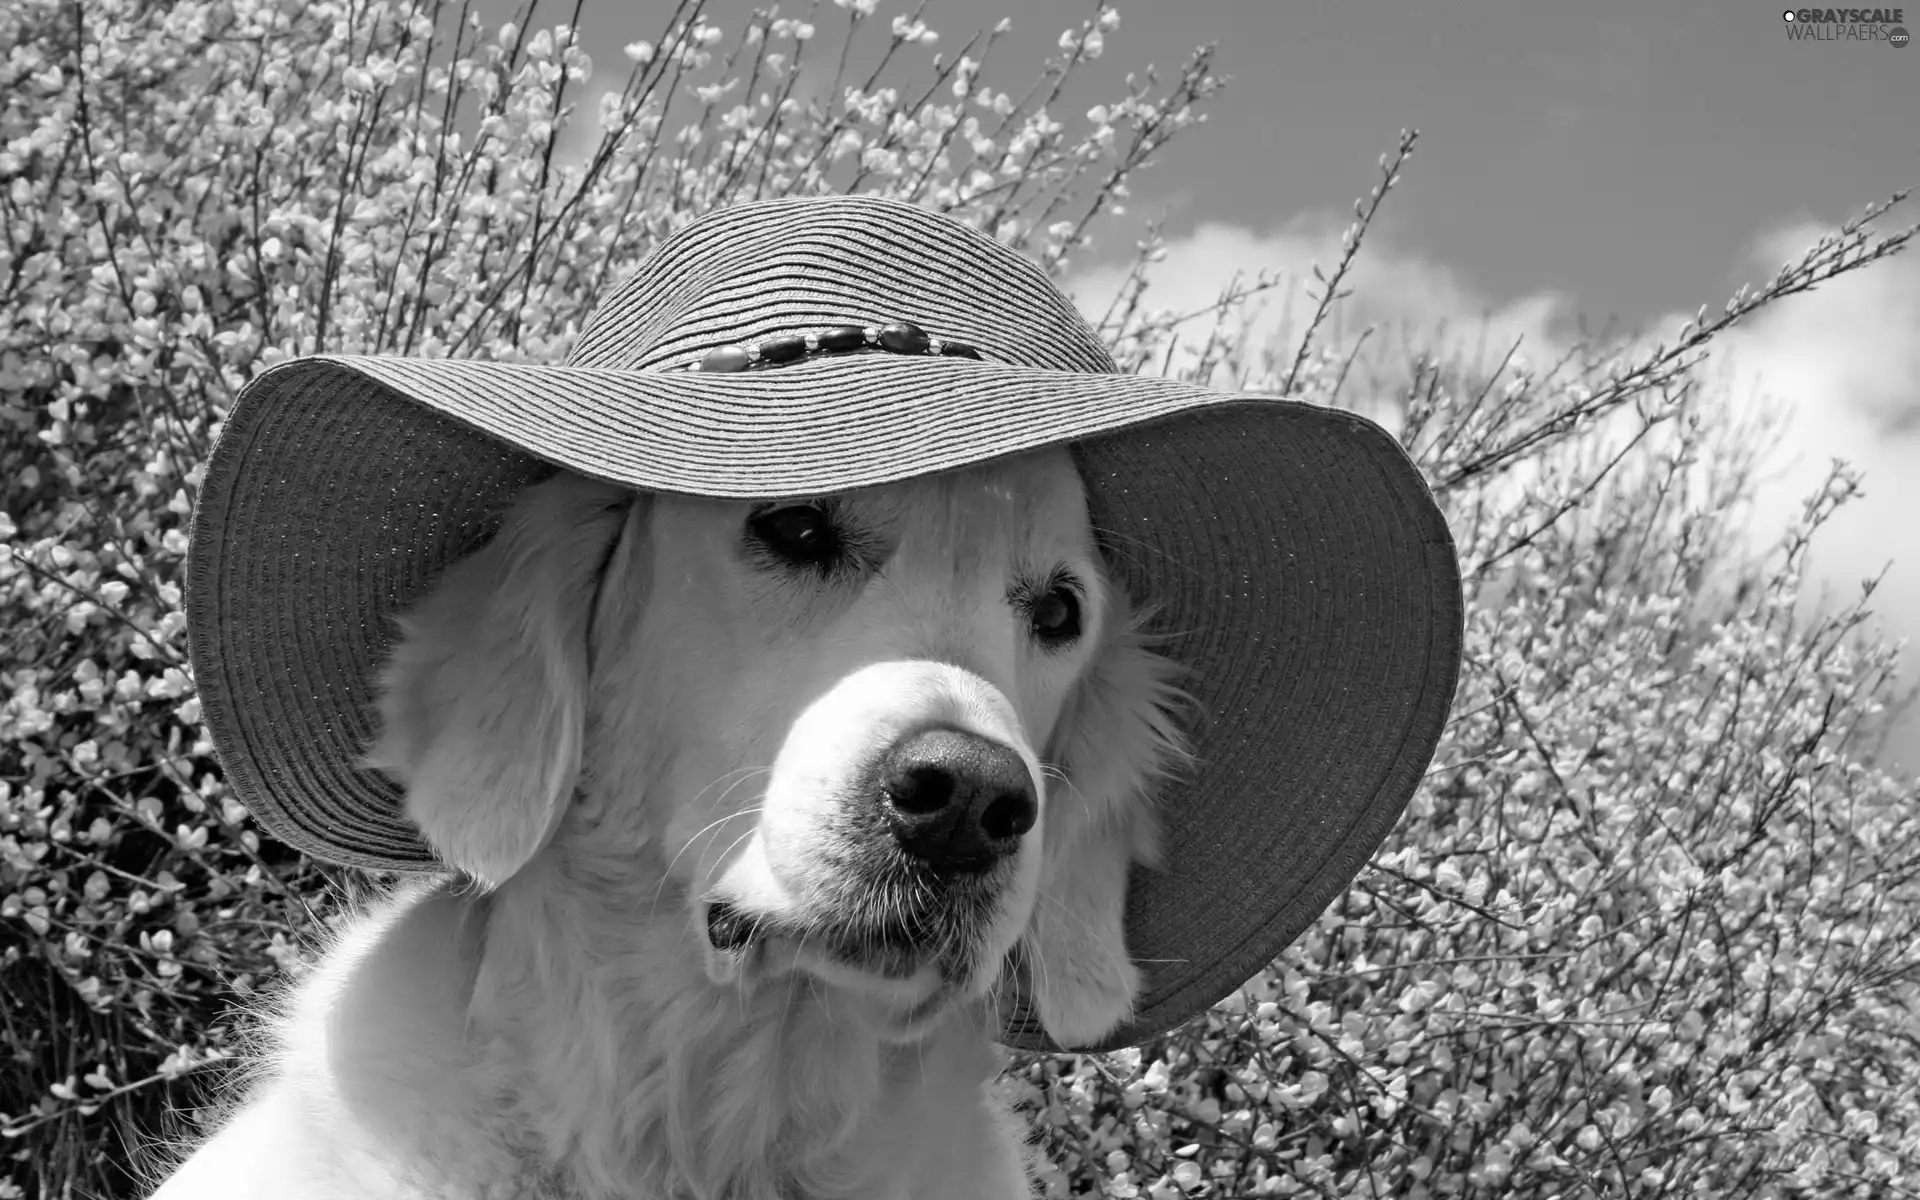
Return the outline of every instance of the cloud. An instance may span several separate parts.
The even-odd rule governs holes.
[[[1910,254],[1887,260],[1766,309],[1749,324],[1721,335],[1711,352],[1715,393],[1733,411],[1764,403],[1777,404],[1786,423],[1764,461],[1766,486],[1757,497],[1750,533],[1755,547],[1771,545],[1804,498],[1818,485],[1835,457],[1864,473],[1864,497],[1843,509],[1816,539],[1810,565],[1816,586],[1824,585],[1836,601],[1852,597],[1862,579],[1886,573],[1873,603],[1881,633],[1909,642],[1904,680],[1910,686],[1920,673],[1920,465],[1920,257]],[[1750,264],[1764,272],[1795,258],[1831,228],[1801,221],[1756,238]],[[1902,721],[1889,748],[1892,758],[1909,771],[1920,770],[1920,711]],[[1685,318],[1676,314],[1663,327],[1671,329]]]
[[[1730,336],[1731,360],[1750,362],[1750,372],[1775,392],[1800,391],[1808,397],[1797,406],[1819,405],[1814,415],[1843,415],[1896,438],[1920,433],[1920,341],[1913,336],[1920,330],[1920,258],[1910,254],[1888,260],[1770,308],[1756,323]],[[1751,265],[1765,269],[1797,258],[1820,237],[1836,232],[1833,228],[1801,221],[1756,238],[1751,255]]]
[[[1462,347],[1497,359],[1519,337],[1535,361],[1548,357],[1564,337],[1570,312],[1567,295],[1547,291],[1504,302],[1492,302],[1454,268],[1401,245],[1382,226],[1372,228],[1347,283],[1354,291],[1338,310],[1339,328],[1331,331],[1334,341],[1373,324],[1394,345],[1412,339],[1424,345],[1443,324]],[[1166,258],[1149,269],[1149,305],[1188,313],[1208,306],[1237,274],[1248,281],[1266,272],[1287,280],[1260,307],[1251,324],[1251,344],[1295,346],[1313,311],[1302,284],[1312,283],[1315,265],[1329,273],[1339,261],[1344,220],[1325,215],[1308,215],[1263,233],[1224,223],[1202,223],[1189,235],[1168,241]],[[1127,274],[1122,264],[1080,272],[1068,285],[1084,312],[1098,319]]]
[[[1839,600],[1855,594],[1862,579],[1886,572],[1874,604],[1882,632],[1920,647],[1920,254],[1895,258],[1780,304],[1718,339],[1709,364],[1710,394],[1731,420],[1751,416],[1761,404],[1777,405],[1785,424],[1766,455],[1749,534],[1755,550],[1770,549],[1837,456],[1865,473],[1865,496],[1843,510],[1815,543],[1812,586]],[[1470,350],[1481,341],[1492,358],[1522,336],[1534,363],[1549,359],[1571,336],[1572,298],[1555,290],[1504,301],[1488,296],[1456,269],[1374,231],[1368,234],[1336,337],[1375,323],[1388,333],[1425,341],[1442,324]],[[1339,256],[1341,220],[1317,216],[1297,218],[1265,233],[1227,224],[1202,224],[1191,235],[1168,241],[1166,258],[1149,271],[1149,305],[1185,311],[1204,308],[1237,273],[1279,272],[1290,281],[1251,323],[1254,337],[1293,346],[1311,311],[1299,288],[1317,262],[1329,270]],[[1766,271],[1798,255],[1827,230],[1798,222],[1755,238],[1751,259]],[[1097,319],[1125,276],[1122,266],[1085,270],[1068,284],[1084,311]],[[1920,769],[1920,712],[1903,722],[1890,748],[1893,759],[1909,770]],[[1654,327],[1670,333],[1685,317],[1675,314]],[[1905,681],[1914,682],[1916,654],[1910,652]]]

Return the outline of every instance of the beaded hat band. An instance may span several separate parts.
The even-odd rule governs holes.
[[[933,337],[911,322],[899,321],[882,326],[839,326],[817,331],[779,334],[742,345],[731,344],[715,348],[685,364],[684,369],[714,373],[728,373],[790,363],[811,357],[868,352],[883,352],[905,355],[948,356],[979,360],[981,356],[977,349],[964,343]]]
[[[1421,779],[1447,715],[1460,657],[1459,573],[1446,524],[1416,469],[1390,434],[1348,411],[1119,373],[1106,347],[1041,269],[978,230],[902,202],[849,197],[781,200],[732,207],[685,225],[603,298],[564,365],[338,356],[296,358],[256,377],[232,406],[197,499],[187,594],[192,659],[204,713],[231,786],[264,829],[297,849],[335,862],[396,871],[439,867],[389,779],[360,765],[373,732],[371,681],[388,654],[393,622],[448,565],[484,543],[520,488],[563,469],[644,491],[743,499],[818,496],[904,480],[1053,446],[1069,446],[1114,578],[1158,616],[1153,629],[1205,714],[1195,732],[1198,767],[1161,795],[1162,865],[1131,871],[1125,934],[1145,982],[1135,1015],[1094,1049],[1136,1044],[1166,1031],[1232,992],[1304,931],[1372,855]],[[1018,1005],[1001,1033],[1013,1046],[1051,1046]]]

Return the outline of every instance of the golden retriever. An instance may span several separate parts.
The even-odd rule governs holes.
[[[1173,665],[1147,648],[1136,607],[1105,567],[1071,455],[1059,450],[827,498],[755,503],[641,494],[564,473],[523,492],[486,548],[452,566],[409,614],[381,683],[381,732],[368,761],[405,785],[407,811],[454,874],[408,886],[353,922],[285,1003],[244,1100],[157,1194],[177,1198],[870,1200],[1028,1197],[1034,1188],[1029,1138],[994,1090],[1002,1059],[993,1039],[999,993],[1017,981],[1061,1045],[1097,1040],[1127,1018],[1140,984],[1122,933],[1128,865],[1154,856],[1153,789],[1183,758]]]

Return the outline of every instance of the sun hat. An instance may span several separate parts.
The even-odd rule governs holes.
[[[373,733],[372,683],[390,645],[394,622],[447,565],[486,542],[516,491],[561,469],[642,490],[725,498],[812,496],[896,481],[1069,443],[1113,569],[1134,598],[1154,606],[1163,651],[1184,665],[1199,708],[1196,766],[1163,796],[1163,864],[1132,873],[1127,939],[1145,980],[1135,1016],[1095,1049],[1134,1045],[1170,1030],[1229,994],[1284,950],[1350,882],[1393,826],[1427,767],[1450,707],[1461,655],[1462,595],[1450,531],[1416,468],[1388,432],[1349,411],[1124,374],[1070,302],[1032,262],[959,220],[874,197],[824,197],[747,203],[700,218],[664,240],[598,307],[563,366],[344,355],[300,357],[260,374],[236,399],[208,464],[194,517],[187,598],[191,653],[205,718],[234,793],[273,836],[318,859],[376,870],[440,870],[389,779],[358,765]],[[1034,1050],[1052,1047],[1016,988],[1001,1041]]]

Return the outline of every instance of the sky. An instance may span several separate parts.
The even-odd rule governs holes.
[[[1231,80],[1204,125],[1178,138],[1134,188],[1130,219],[1163,212],[1170,253],[1153,285],[1162,296],[1210,296],[1232,271],[1267,266],[1298,273],[1329,258],[1353,199],[1373,184],[1377,160],[1407,125],[1421,130],[1419,149],[1367,245],[1357,305],[1415,328],[1482,323],[1550,345],[1582,328],[1630,335],[1667,334],[1704,303],[1717,309],[1741,283],[1760,281],[1821,233],[1898,189],[1920,184],[1920,49],[1880,41],[1792,40],[1779,7],[1738,2],[1555,4],[1502,0],[1420,5],[1364,0],[1118,0],[1122,20],[1078,95],[1083,105],[1116,93],[1122,77],[1151,63],[1168,72],[1200,42],[1217,45],[1216,68]],[[1837,591],[1886,570],[1878,608],[1887,630],[1920,646],[1920,252],[1792,301],[1724,339],[1715,363],[1729,407],[1771,396],[1789,415],[1751,531],[1756,546],[1773,543],[1791,511],[1837,455],[1867,471],[1866,495],[1817,544],[1815,572]],[[1014,24],[986,78],[1004,88],[1033,77],[1061,30],[1092,15],[1092,0],[927,0],[921,15],[949,53],[1005,17]],[[585,0],[584,43],[608,75],[624,68],[617,47],[656,35],[669,6],[662,0]],[[1893,750],[1901,765],[1920,771],[1920,712],[1905,722]],[[725,29],[738,29],[747,0],[713,0],[708,9]],[[510,0],[482,0],[479,11],[497,22],[517,7]],[[1898,18],[1920,30],[1920,0]],[[1099,279],[1097,246],[1080,282]],[[883,20],[907,6],[882,3]],[[551,4],[542,24],[565,15]]]

